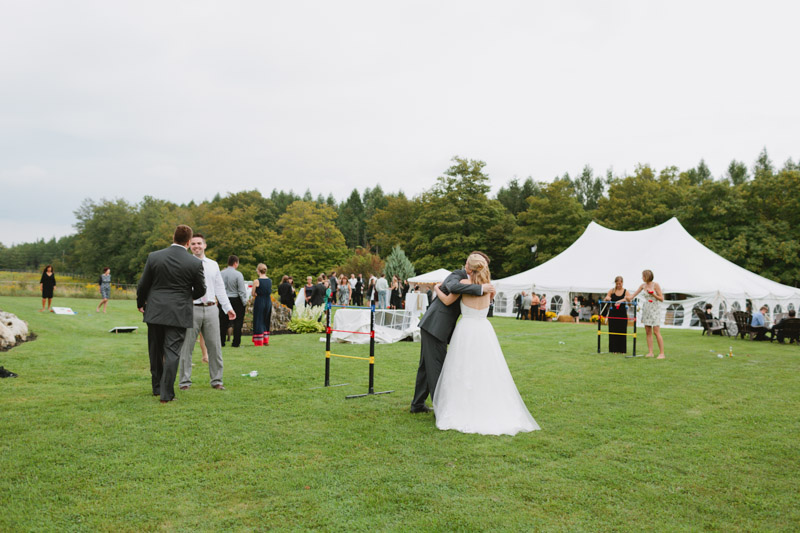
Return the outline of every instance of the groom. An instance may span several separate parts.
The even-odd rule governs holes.
[[[433,410],[425,405],[425,401],[429,394],[433,400],[436,385],[446,356],[448,342],[453,332],[458,318],[461,313],[460,306],[456,303],[447,307],[437,297],[428,308],[419,325],[421,330],[421,353],[416,382],[414,397],[411,404],[410,413],[429,412]],[[446,294],[468,294],[478,296],[489,293],[494,293],[496,289],[490,284],[461,284],[460,280],[468,278],[471,273],[466,264],[464,269],[454,271],[445,279],[439,288]],[[475,251],[471,254],[478,254],[484,257],[488,265],[489,259],[484,253]]]

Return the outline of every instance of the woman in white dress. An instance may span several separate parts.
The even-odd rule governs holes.
[[[462,317],[455,327],[433,400],[437,427],[442,430],[453,429],[466,433],[476,433],[490,435],[514,435],[519,432],[527,432],[540,429],[538,425],[527,409],[516,387],[507,365],[495,332],[487,317],[490,300],[489,294],[480,297],[463,295],[458,303],[456,295],[445,295],[437,285],[436,289],[437,295],[445,305],[461,305]],[[466,262],[473,274],[461,283],[489,283],[490,275],[486,260],[478,254],[471,254]]]

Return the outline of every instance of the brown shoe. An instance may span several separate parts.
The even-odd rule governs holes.
[[[215,384],[217,385],[213,385],[212,387],[217,390],[226,390],[224,386],[221,384]]]
[[[191,387],[187,385],[188,386],[180,386],[180,390],[184,390],[184,391],[189,389]]]

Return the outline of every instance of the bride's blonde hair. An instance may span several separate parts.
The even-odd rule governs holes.
[[[476,284],[482,284],[489,283],[491,278],[487,260],[483,255],[474,253],[467,257],[466,265],[472,271],[471,278],[472,282]]]

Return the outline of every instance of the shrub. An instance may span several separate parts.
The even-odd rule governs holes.
[[[321,306],[311,307],[295,308],[288,325],[288,329],[295,333],[316,333],[325,332],[325,327],[319,319],[324,312],[324,306],[320,305]]]

